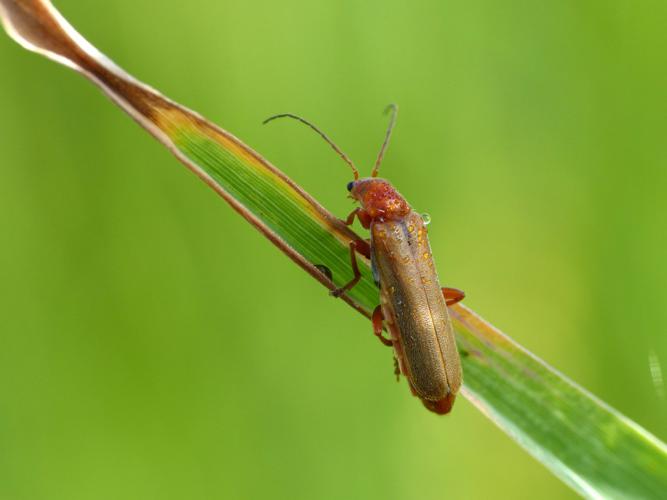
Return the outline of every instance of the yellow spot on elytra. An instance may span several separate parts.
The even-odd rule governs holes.
[[[415,226],[411,225],[409,226],[408,227],[408,232],[410,233],[414,232],[414,227]]]
[[[429,257],[429,253],[428,252],[424,252],[423,254],[423,258],[426,259],[430,258]]]

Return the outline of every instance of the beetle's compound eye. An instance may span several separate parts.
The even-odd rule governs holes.
[[[352,190],[354,185],[354,181],[352,181],[347,184],[347,190],[350,191]]]

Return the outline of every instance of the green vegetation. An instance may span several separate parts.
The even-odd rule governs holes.
[[[388,358],[368,333],[363,346],[351,330],[369,330],[365,322],[346,323],[341,307],[314,294],[306,301],[305,284],[290,277],[287,264],[231,217],[175,172],[159,167],[165,160],[122,132],[108,115],[90,117],[84,90],[54,72],[50,100],[18,82],[39,83],[43,66],[29,67],[15,54],[17,107],[8,106],[6,152],[14,161],[3,164],[6,245],[1,249],[13,264],[3,267],[8,320],[2,393],[7,404],[0,435],[9,450],[7,464],[0,462],[7,497],[50,497],[56,488],[66,498],[106,495],[143,498],[164,489],[181,496],[247,496],[323,496],[404,497],[417,490],[424,497],[528,494],[546,497],[553,484],[460,401],[453,415],[441,420],[425,413],[403,387],[391,387]],[[620,256],[629,251],[616,236],[612,224],[639,239],[660,242],[663,233],[650,230],[661,218],[636,220],[626,214],[588,228],[607,198],[618,206],[617,192],[632,192],[638,185],[626,182],[613,192],[614,170],[605,170],[604,187],[580,181],[595,178],[595,165],[575,172],[578,156],[558,170],[529,170],[524,147],[517,165],[504,164],[502,147],[482,140],[483,133],[507,134],[501,107],[482,123],[459,113],[464,132],[478,127],[477,147],[458,151],[462,164],[483,157],[484,175],[440,167],[456,158],[456,152],[423,147],[438,128],[449,129],[434,117],[426,128],[410,113],[398,126],[409,131],[393,144],[384,171],[414,203],[432,199],[433,243],[446,282],[467,289],[472,304],[489,316],[538,334],[524,339],[543,358],[563,357],[562,365],[579,380],[598,372],[621,344],[613,332],[632,333],[632,351],[623,352],[623,368],[585,384],[659,434],[664,421],[664,388],[660,385],[659,368],[665,341],[649,326],[654,296],[643,296],[641,314],[631,307],[636,297],[621,290],[635,282],[649,286],[665,268],[643,244],[642,265],[653,274],[643,282],[615,267],[613,280],[626,286],[600,290],[602,316],[595,326],[595,303],[585,303],[586,283],[605,282],[605,249],[581,277],[566,274],[568,244],[594,237],[616,242]],[[478,406],[554,472],[584,494],[658,496],[665,488],[665,446],[575,387],[484,324],[476,324],[465,308],[456,308],[460,346],[469,354],[464,360],[466,392]],[[290,211],[291,227],[271,226],[312,262],[329,265],[337,278],[343,271],[344,241],[311,237],[318,221],[289,201],[289,192],[235,176],[225,178],[225,169],[245,166],[209,137],[195,137],[172,120],[162,124],[178,147],[246,205],[257,199],[252,190]],[[541,164],[557,164],[570,157],[553,146],[572,136],[562,109],[556,118],[548,123],[560,139],[542,138]],[[314,168],[309,164],[301,176],[327,180],[324,201],[342,215],[346,210],[328,191],[343,199],[345,181],[331,191],[330,178],[344,179],[344,169]],[[40,117],[61,110],[64,122],[73,124],[71,147],[59,143],[69,132]],[[366,310],[376,304],[373,287],[368,282],[354,296]],[[524,113],[514,127],[545,125],[543,113],[527,121],[529,109],[516,104]],[[391,173],[392,157],[417,160],[419,167]],[[643,168],[652,167],[650,131],[642,134]],[[37,468],[47,483],[27,484],[22,475]],[[659,207],[660,199],[644,196],[635,211]],[[235,102],[239,118],[258,103]],[[313,139],[313,156],[334,163]],[[598,165],[622,165],[622,156],[600,159]],[[523,138],[505,139],[537,145],[535,131]],[[601,151],[577,135],[581,151]],[[415,151],[396,144],[408,140],[421,145]],[[379,472],[395,470],[398,463],[403,473],[388,478]],[[283,140],[272,149],[291,152],[282,132]],[[521,193],[531,178],[542,187]],[[268,478],[265,485],[252,480],[258,470]],[[653,380],[648,375],[647,350],[653,360]],[[271,223],[275,210],[256,213]],[[350,133],[360,120],[352,119],[342,130]],[[502,166],[520,175],[505,180]],[[659,193],[660,177],[646,187]],[[290,154],[295,158],[306,154],[301,146]],[[297,315],[285,313],[303,300]],[[641,366],[648,383],[637,382]],[[649,394],[640,412],[644,384]],[[511,247],[523,255],[502,255]],[[411,88],[398,77],[397,89]],[[305,142],[293,132],[294,146]]]

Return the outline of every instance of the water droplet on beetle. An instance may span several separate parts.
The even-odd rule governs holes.
[[[426,225],[430,224],[431,220],[431,218],[430,214],[426,213],[422,213],[421,216],[425,225]]]

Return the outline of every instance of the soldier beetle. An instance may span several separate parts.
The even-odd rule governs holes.
[[[380,303],[372,314],[373,332],[382,343],[394,348],[397,376],[403,374],[408,381],[412,392],[430,410],[438,414],[450,413],[462,381],[461,366],[452,324],[447,307],[463,299],[465,294],[458,289],[440,287],[429,244],[426,225],[421,215],[417,213],[388,181],[376,177],[394,127],[398,109],[396,105],[390,105],[391,116],[385,137],[370,177],[362,178],[352,161],[317,127],[299,116],[288,113],[271,116],[264,123],[278,118],[289,117],[304,123],[320,135],[353,170],[354,180],[346,185],[351,197],[361,205],[351,212],[344,222],[350,226],[356,217],[363,227],[370,230],[370,240],[357,240],[350,243],[351,264],[354,276],[348,283],[332,292],[336,298],[352,289],[361,278],[357,262],[357,252],[369,259],[375,281],[380,290]],[[383,336],[384,325],[390,333],[390,339]]]

